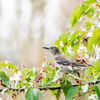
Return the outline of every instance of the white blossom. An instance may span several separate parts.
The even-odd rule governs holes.
[[[98,48],[95,48],[95,52],[98,53],[100,53],[100,47],[96,47]]]
[[[96,100],[98,100],[98,98],[97,94],[93,94],[95,95],[91,94],[92,95],[87,98],[89,99]]]
[[[93,33],[92,32],[88,32],[87,35],[89,37],[93,36]]]
[[[31,81],[32,81],[36,78],[32,76],[30,77]]]
[[[81,88],[84,94],[88,89],[88,84],[85,85],[81,87]]]
[[[72,49],[72,48],[69,44],[69,47],[67,47],[67,51],[73,50]]]
[[[32,86],[33,86],[33,83],[31,82],[28,83]]]
[[[27,91],[27,89],[25,89],[25,94]]]
[[[89,57],[89,55],[85,53],[84,55],[87,60]]]
[[[95,80],[91,81],[95,83],[97,81],[98,77],[98,76],[97,74],[94,78],[94,79]]]
[[[4,94],[4,93],[9,89],[5,88],[7,89],[3,89],[1,93],[3,96]]]
[[[60,47],[64,47],[63,42],[62,40],[60,43]]]
[[[24,90],[26,87],[27,86],[23,86]]]
[[[10,66],[6,66],[4,69],[6,74],[7,74],[9,67]]]
[[[42,67],[45,67],[45,63],[42,63]]]
[[[100,53],[96,53],[96,59],[99,59],[100,57]]]
[[[96,45],[95,47],[96,59],[99,59],[100,57],[100,47],[99,47]]]
[[[92,25],[91,30],[94,30],[95,27],[93,26]]]
[[[99,19],[95,19],[94,21],[95,22],[93,23],[99,27],[100,27]],[[97,17],[100,18],[100,15]]]
[[[14,81],[14,79],[17,83],[19,81],[22,75],[22,74],[19,70],[18,72],[14,74],[14,77],[10,77],[10,81]]]
[[[83,31],[87,31],[85,30],[87,29],[82,26],[80,26],[80,29]]]
[[[0,100],[4,100],[1,98],[0,96]]]
[[[78,21],[78,22],[82,21],[83,17],[82,19],[82,15],[79,20]]]
[[[93,43],[92,49],[93,48],[96,54],[95,58],[91,57],[90,59],[89,57],[89,61],[93,61],[91,60],[95,61],[100,58],[100,48],[97,44],[96,47]]]
[[[78,53],[87,52],[88,51],[86,47],[81,45],[80,44],[78,51],[77,50]]]
[[[10,62],[6,61],[5,60],[5,64],[8,64]]]
[[[95,7],[96,5],[96,3],[92,3],[94,4],[90,4]]]
[[[96,18],[96,13],[94,13],[93,16],[93,18]]]
[[[26,79],[24,82],[27,83]]]
[[[8,70],[9,68],[9,66],[7,66],[6,65],[5,70]]]
[[[89,60],[91,62],[95,62],[97,60],[93,57],[90,57]]]
[[[10,77],[10,81],[14,81],[14,77]]]
[[[75,54],[74,53],[73,49],[70,45],[68,48],[67,46],[67,51],[65,52],[67,52],[71,55]]]

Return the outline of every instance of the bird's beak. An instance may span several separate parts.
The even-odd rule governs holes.
[[[49,47],[42,47],[45,49],[49,50]]]

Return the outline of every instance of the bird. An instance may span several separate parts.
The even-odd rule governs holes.
[[[87,66],[85,64],[81,64],[77,62],[73,59],[72,58],[61,53],[59,49],[58,50],[57,46],[53,46],[51,47],[42,47],[45,49],[51,52],[53,56],[53,61],[55,65],[55,66],[59,68],[62,73],[63,71],[65,75],[66,74],[73,72],[77,72],[77,70],[86,68]],[[77,74],[79,74],[78,72]]]

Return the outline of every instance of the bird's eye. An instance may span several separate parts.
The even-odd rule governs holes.
[[[50,48],[53,49],[53,47]]]

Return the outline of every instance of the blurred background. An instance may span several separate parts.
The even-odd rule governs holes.
[[[71,14],[74,8],[81,4],[84,1],[82,0],[0,0],[0,61],[4,61],[5,60],[9,61],[18,66],[21,67],[21,64],[24,64],[25,66],[30,68],[35,67],[40,67],[43,62],[43,57],[46,56],[44,55],[49,56],[48,59],[49,61],[51,59],[51,55],[47,53],[49,52],[44,51],[42,47],[45,46],[52,46],[57,38],[58,38],[59,34],[65,31],[69,31],[68,30],[70,26],[70,22]],[[40,99],[42,100],[47,100],[47,97],[46,99],[45,96]],[[50,97],[50,100],[55,100],[54,97]],[[80,26],[80,24],[75,27],[76,28]]]

